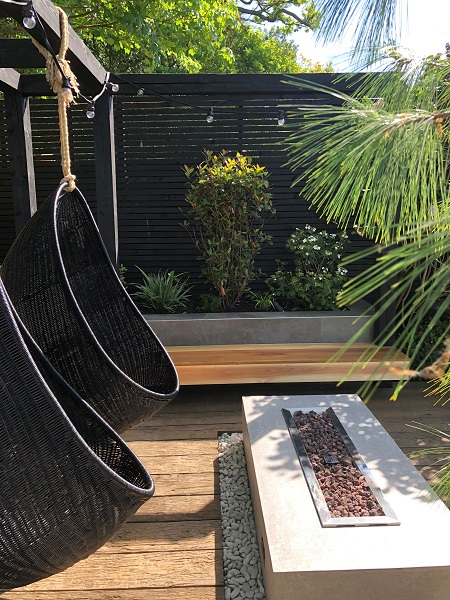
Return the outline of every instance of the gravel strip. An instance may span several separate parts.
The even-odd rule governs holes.
[[[246,599],[265,600],[265,594],[250,492],[243,443],[243,437],[241,433],[233,433],[220,435],[218,439],[219,453],[219,471],[220,497],[222,521],[223,555],[225,590],[225,600]]]

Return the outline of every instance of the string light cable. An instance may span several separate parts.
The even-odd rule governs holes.
[[[113,74],[114,78],[115,78],[135,88],[137,97],[142,97],[145,95],[149,95],[157,97],[167,101],[197,110],[199,112],[205,112],[205,107],[196,105],[182,101],[176,98],[170,97],[151,90],[147,89],[140,84],[136,84],[125,77],[117,74]],[[207,110],[205,119],[208,124],[212,124],[216,115],[214,111],[217,111],[217,106],[213,111],[212,107]],[[285,124],[286,116],[283,110],[279,109],[277,115],[276,119],[279,126],[283,126]],[[219,106],[219,114],[244,115],[249,114],[242,111],[221,110]]]
[[[111,73],[107,71],[105,78],[102,88],[98,94],[91,99],[87,98],[83,94],[79,93],[79,96],[83,98],[88,104],[88,108],[86,112],[87,119],[93,119],[95,116],[95,102],[109,89],[114,92],[118,92],[119,88],[118,84],[113,84],[109,81]]]

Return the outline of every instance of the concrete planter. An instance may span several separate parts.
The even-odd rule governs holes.
[[[362,304],[358,307],[345,311],[308,311],[274,312],[214,313],[164,315],[160,314],[146,314],[145,317],[156,334],[164,345],[171,346],[231,344],[316,343],[345,343],[369,320],[370,316],[360,316],[367,308],[367,304]],[[373,340],[373,329],[369,327],[357,341],[362,342],[369,342]]]

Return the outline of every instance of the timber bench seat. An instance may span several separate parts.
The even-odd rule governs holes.
[[[405,355],[390,347],[378,347],[368,343],[357,343],[347,350],[336,360],[329,362],[336,353],[342,349],[342,344],[330,343],[293,343],[291,344],[249,344],[227,345],[171,346],[166,347],[176,367],[181,385],[294,382],[337,382],[345,377],[350,381],[364,381],[375,371],[374,378],[392,381],[400,379],[398,375],[390,371],[384,365],[380,370],[379,365],[389,361],[395,369],[405,369],[407,359]],[[360,362],[361,355],[367,348],[374,351],[367,363]]]

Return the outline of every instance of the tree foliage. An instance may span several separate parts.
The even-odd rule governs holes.
[[[297,72],[312,67],[320,71],[321,66],[295,59],[297,47],[286,37],[295,30],[316,28],[320,21],[312,0],[298,0],[291,2],[276,0],[182,0],[124,0],[60,0],[59,5],[67,12],[71,24],[108,70],[119,72],[201,72]],[[8,26],[11,30],[11,24],[0,23],[0,35],[6,36]]]

